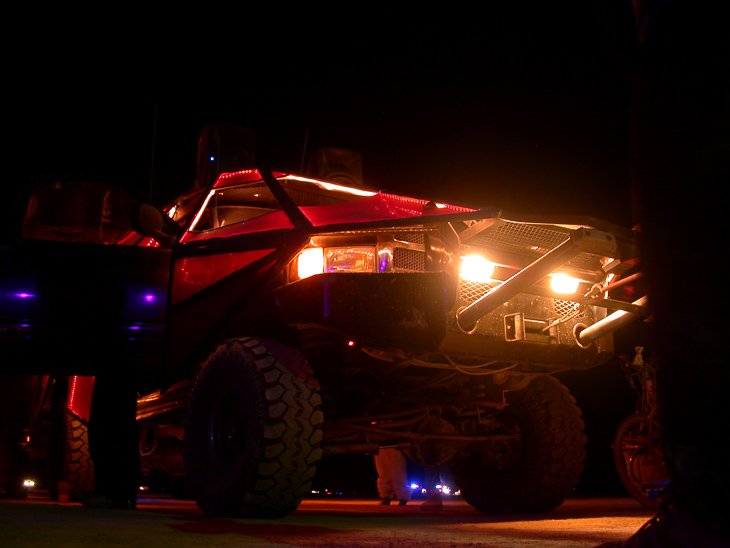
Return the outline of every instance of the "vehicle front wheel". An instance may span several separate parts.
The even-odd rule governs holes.
[[[243,338],[228,341],[217,349],[205,363],[192,389],[185,426],[184,450],[186,471],[189,487],[200,508],[210,516],[239,515],[268,518],[281,517],[296,510],[304,495],[310,488],[317,462],[321,456],[322,419],[318,386],[306,361],[299,353],[276,342],[251,338]]]
[[[567,389],[551,376],[539,376],[521,390],[507,393],[507,405],[490,426],[488,434],[504,434],[503,442],[482,443],[474,447],[468,455],[453,462],[452,466],[455,480],[465,500],[479,511],[490,514],[507,513],[536,513],[549,511],[560,505],[576,486],[583,468],[585,437],[583,432],[584,426],[579,409]]]

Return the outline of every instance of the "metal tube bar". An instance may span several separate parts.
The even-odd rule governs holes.
[[[632,303],[634,305],[644,309],[642,313],[634,313],[623,311],[623,310],[615,312],[589,327],[585,327],[581,329],[576,329],[575,334],[576,339],[579,344],[584,347],[590,345],[593,341],[626,325],[647,314],[646,305],[649,299],[645,296]]]

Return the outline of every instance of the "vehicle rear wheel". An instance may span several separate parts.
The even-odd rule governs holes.
[[[73,414],[67,407],[68,397],[68,379],[64,377],[55,381],[51,410],[51,431],[49,443],[49,494],[52,500],[58,501],[58,482],[70,482],[69,501],[80,501],[83,494],[94,490],[95,482],[93,464],[90,453],[88,434],[88,426],[85,421]]]
[[[661,438],[660,427],[657,421],[653,421],[645,415],[632,415],[624,420],[618,428],[613,444],[614,462],[621,481],[628,491],[638,502],[651,509],[658,509],[661,503],[663,489],[669,482],[669,474],[665,464],[661,447]]]
[[[547,512],[559,506],[575,487],[582,472],[586,441],[581,413],[570,393],[560,382],[549,376],[539,376],[523,389],[507,393],[507,405],[497,418],[497,423],[490,428],[489,434],[507,434],[504,443],[483,443],[473,449],[470,454],[453,462],[452,467],[455,480],[465,500],[479,511],[490,514]]]
[[[185,425],[184,452],[188,484],[199,507],[210,516],[239,515],[268,518],[280,517],[294,511],[310,488],[317,461],[321,458],[322,419],[318,386],[307,363],[299,353],[276,342],[251,338],[243,338],[228,341],[217,349],[207,360],[192,389]]]

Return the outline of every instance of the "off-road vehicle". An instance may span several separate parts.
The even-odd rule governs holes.
[[[608,292],[626,277],[637,254],[632,231],[592,219],[512,215],[496,209],[457,206],[366,189],[358,185],[255,169],[221,174],[213,184],[182,197],[164,212],[102,192],[97,196],[103,214],[81,232],[95,234],[95,242],[63,241],[69,231],[34,221],[44,207],[53,209],[60,201],[31,205],[21,241],[3,249],[1,333],[4,363],[33,363],[25,372],[92,376],[99,366],[99,351],[127,352],[144,375],[137,411],[144,465],[185,477],[199,506],[209,515],[282,516],[295,510],[309,488],[322,455],[377,453],[381,447],[397,447],[412,461],[428,467],[448,463],[465,500],[482,512],[545,512],[557,507],[574,488],[582,470],[585,440],[581,413],[572,397],[553,375],[559,371],[594,368],[612,357],[612,331],[647,312],[644,298],[634,303],[612,300]],[[136,231],[125,231],[122,220],[131,215]]]

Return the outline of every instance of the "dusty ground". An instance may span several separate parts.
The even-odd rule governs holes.
[[[489,516],[478,513],[460,500],[449,501],[442,512],[422,512],[416,503],[407,507],[379,506],[375,500],[307,500],[296,513],[279,520],[223,519],[207,519],[192,502],[167,499],[141,499],[136,511],[87,509],[76,503],[59,504],[42,497],[36,497],[23,501],[0,501],[0,545],[5,548],[26,547],[68,547],[113,546],[156,548],[219,547],[252,547],[350,548],[355,547],[438,548],[480,547],[489,548],[545,548],[592,547],[606,541],[626,539],[653,514],[629,498],[591,498],[571,499],[551,513],[535,515]]]

